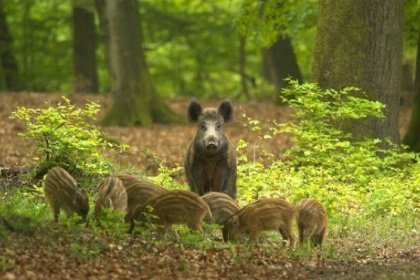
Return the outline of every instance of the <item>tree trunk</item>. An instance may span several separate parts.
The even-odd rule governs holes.
[[[270,48],[264,48],[262,52],[263,58],[263,75],[265,79],[275,85],[275,99],[278,104],[281,104],[281,99],[279,99],[280,90],[287,85],[284,81],[285,78],[290,77],[299,81],[299,83],[302,83],[303,79],[300,71],[290,38],[287,36],[281,36]]]
[[[144,52],[142,45],[142,38],[140,20],[140,16],[136,0],[106,0],[104,9],[109,27],[109,58],[110,73],[115,76],[111,79],[111,84],[113,95],[113,102],[103,121],[103,125],[108,125],[131,126],[136,125],[145,126],[149,125],[153,122],[168,123],[173,122],[181,122],[183,119],[176,115],[163,103],[156,90],[146,64]]]
[[[109,21],[106,14],[106,0],[95,0],[95,7],[98,15],[99,21],[99,33],[100,41],[104,44],[105,54],[106,65],[108,70],[108,75],[110,80],[110,84],[114,83],[113,79],[115,78],[115,74],[110,71],[114,71],[113,70],[110,64],[110,40]]]
[[[98,92],[98,81],[97,72],[96,53],[95,55],[96,48],[95,21],[94,20],[93,5],[89,5],[90,1],[82,3],[84,1],[78,0],[73,0],[73,64],[74,86],[74,91],[78,93],[94,93]]]
[[[8,90],[14,91],[19,89],[18,81],[19,75],[18,69],[18,65],[12,50],[13,48],[13,41],[10,33],[5,14],[3,0],[0,0],[0,57],[2,70],[4,77],[5,88]]]
[[[241,79],[242,89],[243,92],[248,100],[250,100],[251,99],[249,89],[247,84],[246,65],[246,37],[240,34],[239,39],[239,71]]]
[[[339,89],[349,86],[356,86],[365,91],[369,99],[379,101],[386,105],[385,113],[385,120],[372,118],[352,122],[345,126],[358,139],[369,137],[383,139],[388,136],[395,143],[399,142],[398,121],[398,107],[399,103],[402,55],[402,32],[403,4],[402,0],[372,0],[368,1],[362,0],[347,1],[327,0],[320,0],[319,5],[318,25],[312,74],[314,80],[323,88],[332,88]]]
[[[407,132],[403,140],[403,144],[404,144],[410,147],[410,149],[416,152],[420,152],[420,132],[419,134],[420,128],[420,32],[419,32],[417,48],[416,71],[415,76],[414,97],[411,114],[410,120]]]

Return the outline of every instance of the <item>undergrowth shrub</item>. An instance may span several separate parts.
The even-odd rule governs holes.
[[[87,103],[84,109],[78,108],[70,102],[70,100],[63,96],[63,102],[54,107],[50,107],[43,109],[35,109],[22,107],[18,107],[17,111],[12,113],[11,118],[24,121],[26,125],[26,132],[18,134],[36,142],[36,146],[34,152],[34,156],[38,163],[37,168],[37,177],[40,178],[52,167],[56,165],[61,166],[67,170],[74,176],[84,175],[89,176],[100,175],[109,173],[111,168],[111,163],[104,155],[106,151],[124,150],[128,146],[113,143],[105,139],[102,134],[95,125],[88,122],[95,120],[96,115],[100,109],[100,105],[94,102]]]
[[[238,192],[243,204],[264,197],[281,196],[295,203],[305,197],[313,197],[323,203],[330,215],[341,214],[371,217],[384,216],[403,216],[407,214],[418,214],[420,198],[420,164],[414,162],[416,155],[407,151],[405,147],[396,145],[385,139],[371,139],[355,140],[352,134],[343,130],[343,122],[370,117],[382,118],[383,104],[363,98],[351,96],[360,89],[354,88],[346,88],[340,91],[331,89],[321,90],[317,84],[305,84],[299,85],[297,81],[289,80],[290,86],[283,90],[283,95],[291,98],[286,100],[293,111],[291,121],[281,124],[274,122],[271,128],[272,135],[259,135],[262,140],[281,133],[287,133],[293,145],[284,152],[283,158],[268,162],[258,159],[249,160],[242,150],[249,144],[241,140],[238,146]],[[248,125],[259,125],[255,121]],[[385,142],[388,148],[382,148]]]
[[[8,220],[17,232],[26,233],[33,233],[39,225],[44,221],[46,215],[47,215],[51,212],[51,208],[43,200],[42,196],[41,198],[38,192],[24,188],[19,188],[13,192],[13,196],[7,193],[1,194],[0,200],[3,202],[0,205],[0,216]]]

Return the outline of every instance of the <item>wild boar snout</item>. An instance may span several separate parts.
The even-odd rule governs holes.
[[[220,142],[219,138],[215,135],[208,135],[203,141],[203,145],[208,152],[213,152],[217,151],[217,150],[219,146]]]

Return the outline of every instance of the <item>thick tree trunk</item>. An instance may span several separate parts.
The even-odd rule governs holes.
[[[115,76],[112,79],[113,102],[103,121],[103,125],[110,125],[131,126],[135,125],[146,126],[154,122],[168,123],[173,122],[180,122],[182,119],[171,111],[161,100],[156,90],[146,64],[144,52],[142,46],[142,37],[141,32],[140,17],[136,0],[105,0],[105,12],[109,25],[109,58],[110,73]]]
[[[98,82],[96,56],[95,52],[96,50],[96,43],[95,26],[93,8],[93,1],[92,3],[92,8],[81,4],[82,1],[74,0],[73,7],[73,64],[74,86],[74,91],[78,93],[94,93],[98,92]]]
[[[5,88],[12,91],[19,90],[18,80],[19,76],[18,65],[12,50],[13,48],[13,42],[12,37],[9,30],[4,9],[3,0],[0,0],[0,57],[2,70],[4,77]]]
[[[264,48],[262,53],[263,57],[263,75],[265,79],[275,85],[275,99],[277,103],[281,103],[281,99],[279,99],[280,90],[287,85],[284,81],[285,78],[290,77],[298,80],[301,84],[303,80],[300,71],[290,38],[287,36],[281,36],[270,48]]]
[[[362,0],[347,1],[343,0],[320,0],[319,7],[318,26],[312,75],[314,80],[323,88],[332,88],[339,89],[349,86],[359,87],[367,93],[369,99],[380,101],[386,105],[385,113],[385,120],[373,118],[367,120],[355,121],[345,127],[358,138],[370,137],[383,139],[388,136],[393,142],[399,142],[398,121],[398,109],[400,94],[400,86],[402,55],[402,28],[403,4],[402,0],[372,0],[368,1]]]
[[[420,152],[420,132],[419,134],[420,128],[420,32],[419,32],[417,48],[416,71],[415,76],[414,97],[411,114],[410,120],[407,132],[403,140],[403,144],[409,146],[413,151]]]

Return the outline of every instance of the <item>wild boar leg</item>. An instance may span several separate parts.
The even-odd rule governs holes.
[[[283,238],[285,240],[290,242],[290,246],[294,246],[294,242],[295,242],[294,238],[293,233],[290,232],[290,227],[284,226],[283,226],[279,228],[279,231]]]
[[[52,207],[54,219],[55,222],[58,222],[58,218],[60,213],[60,209],[57,205],[53,204],[55,205],[52,205]]]

